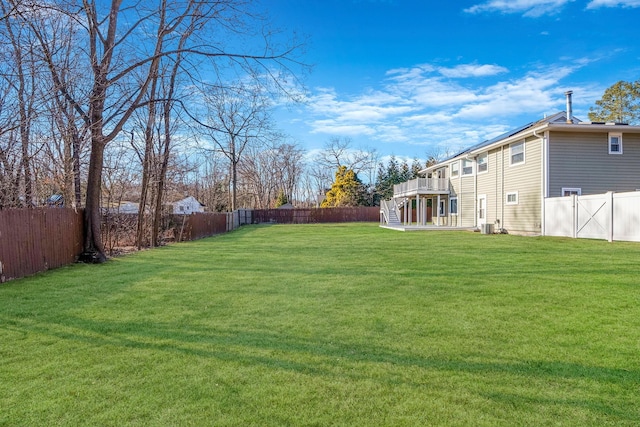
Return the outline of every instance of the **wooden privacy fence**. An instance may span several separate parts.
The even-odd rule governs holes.
[[[544,234],[550,236],[561,236],[565,237],[603,239],[610,241],[635,241],[640,242],[640,192],[617,193],[609,192],[605,194],[578,196],[574,195],[563,197],[545,199],[545,227]]]
[[[343,208],[320,208],[298,209],[281,209],[253,210],[253,223],[302,224],[317,223],[364,222],[379,222],[380,212],[380,207],[347,207]]]
[[[13,209],[0,211],[0,282],[29,275],[41,271],[66,265],[74,262],[83,249],[83,215],[82,210],[75,211],[71,209],[57,208],[40,208],[36,209]]]
[[[29,275],[75,262],[83,249],[83,211],[63,208],[39,208],[37,209],[22,209],[0,210],[0,282]],[[379,218],[379,207],[356,207],[352,208],[247,210],[241,210],[230,213],[197,213],[189,215],[170,215],[163,222],[163,233],[167,241],[189,241],[227,232],[249,223],[267,223],[294,224],[344,222],[377,222]],[[108,250],[121,245],[128,246],[133,245],[135,240],[135,226],[137,218],[136,214],[123,214],[119,215],[105,215],[103,222],[103,240]]]
[[[233,222],[229,220],[233,215],[230,213],[193,213],[195,214],[180,216],[175,216],[175,223],[174,232],[176,241],[185,241],[194,240],[230,231],[234,229]]]

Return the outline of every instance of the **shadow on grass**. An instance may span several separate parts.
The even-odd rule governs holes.
[[[61,340],[79,342],[92,347],[104,347],[107,355],[110,347],[125,349],[142,349],[191,357],[215,359],[227,363],[289,371],[300,374],[356,380],[376,380],[392,386],[404,384],[414,387],[426,386],[414,375],[411,379],[399,374],[403,368],[417,368],[421,370],[481,375],[504,374],[535,381],[584,380],[588,383],[607,384],[631,390],[637,388],[640,383],[640,371],[581,365],[573,363],[526,360],[514,361],[483,361],[429,357],[368,344],[330,341],[325,339],[308,339],[269,332],[248,331],[239,329],[213,329],[191,324],[157,323],[97,320],[66,316],[63,321],[42,321],[1,316],[1,329],[24,335],[35,334],[51,336]],[[636,406],[620,401],[616,402],[617,408],[606,404],[606,400],[597,398],[586,400],[563,398],[546,398],[536,395],[527,396],[499,392],[489,393],[479,391],[484,397],[503,404],[519,405],[561,405],[584,409],[606,416],[614,416],[621,420],[637,420],[640,415]],[[368,375],[372,365],[380,365],[375,377]],[[378,374],[382,371],[387,373],[382,376]]]

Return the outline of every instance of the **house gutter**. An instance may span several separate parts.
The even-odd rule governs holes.
[[[521,132],[496,142],[490,145],[481,147],[473,151],[467,152],[458,156],[436,164],[420,171],[421,174],[427,174],[434,170],[445,166],[453,161],[462,159],[468,156],[473,156],[478,154],[522,139],[532,135],[536,135],[542,132],[548,132],[552,131],[563,132],[616,132],[640,134],[640,126],[611,123],[607,124],[596,124],[587,122],[573,123],[562,123],[555,122],[551,123],[544,123],[534,128],[527,129]]]
[[[541,224],[540,222],[541,235],[545,236],[545,216],[546,212],[545,207],[545,201],[548,196],[548,144],[547,131],[544,136],[537,134],[537,130],[533,130],[533,136],[540,139],[541,145],[541,208]],[[566,102],[569,104],[569,100]]]
[[[500,229],[504,229],[505,204],[506,202],[505,200],[506,194],[504,186],[505,174],[504,167],[505,162],[504,149],[504,145],[500,146],[501,152],[501,174],[500,172],[501,178],[501,216]]]

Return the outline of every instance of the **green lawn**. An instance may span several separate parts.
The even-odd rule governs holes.
[[[249,226],[225,235],[126,256],[101,265],[75,265],[0,286],[0,425],[183,426],[386,426],[453,425],[457,426],[640,425],[640,244],[456,232],[394,232],[369,224],[333,224],[329,225]]]

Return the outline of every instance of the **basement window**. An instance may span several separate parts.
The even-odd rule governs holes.
[[[450,215],[458,215],[458,199],[457,197],[453,197],[451,198],[450,199],[449,208]]]
[[[517,205],[519,201],[518,192],[508,192],[510,193],[506,193],[506,204],[509,205]]]
[[[575,195],[580,196],[581,194],[581,188],[562,188],[562,196],[568,196]]]
[[[622,146],[622,134],[618,133],[610,133],[609,136],[609,154],[621,154],[623,153]]]

